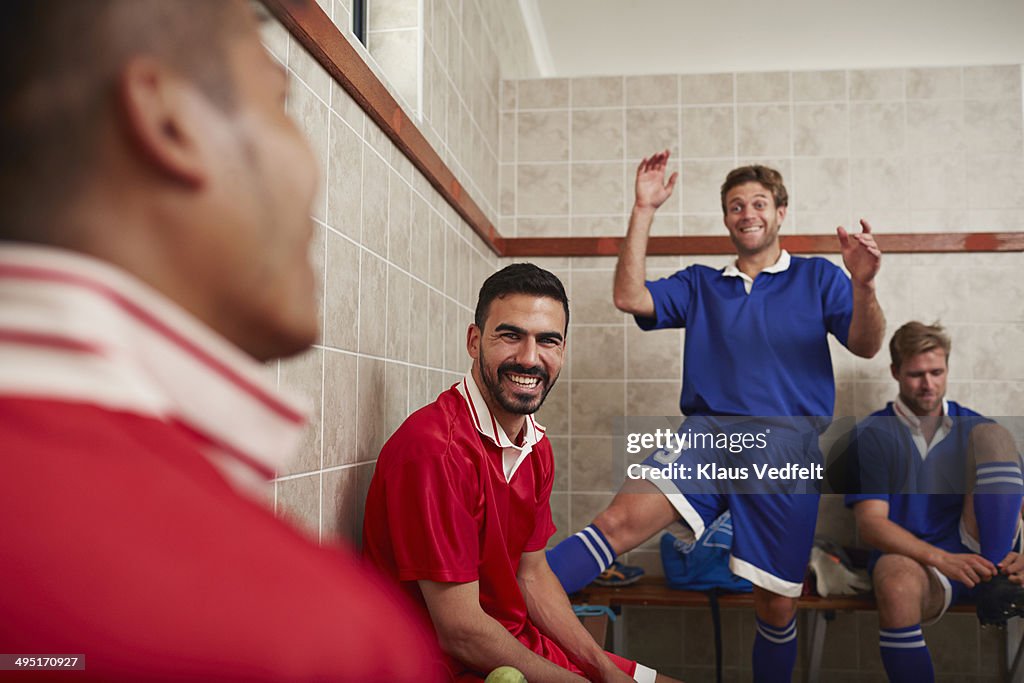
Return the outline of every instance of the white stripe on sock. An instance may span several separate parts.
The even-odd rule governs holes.
[[[758,625],[758,632],[762,637],[771,642],[778,644],[784,644],[793,640],[796,638],[796,632],[791,633],[788,637],[779,638],[768,634]]]
[[[988,476],[984,477],[978,477],[976,487],[992,484],[1002,483],[1015,484],[1024,487],[1024,478],[1018,477],[996,476]]]
[[[583,528],[581,533],[585,532],[588,533],[595,543],[602,551],[606,559],[606,563],[605,567],[610,566],[614,560],[614,554],[595,529],[590,526]]]
[[[794,619],[789,625],[781,629],[769,626],[760,622],[757,623],[758,628],[765,631],[766,633],[777,636],[786,636],[792,633],[796,628],[796,620]]]
[[[977,466],[976,469],[977,473],[1000,471],[999,472],[1021,473],[1021,469],[1019,465],[1009,464],[1002,465],[994,464],[983,464]]]
[[[890,642],[880,641],[879,647],[904,649],[926,647],[926,642],[922,639],[917,641],[910,642],[888,643]]]
[[[591,543],[590,539],[581,531],[574,535],[579,538],[583,543],[592,556],[592,558],[598,566],[600,571],[604,571],[608,565],[604,564],[602,556],[598,552]]]
[[[916,630],[903,632],[895,631],[879,630],[880,637],[885,638],[904,638],[923,635],[921,628],[914,629]]]

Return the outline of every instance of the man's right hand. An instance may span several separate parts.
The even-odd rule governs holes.
[[[648,158],[643,159],[638,167],[635,185],[636,198],[635,203],[637,209],[657,210],[671,195],[678,177],[678,172],[673,173],[666,184],[665,175],[667,163],[670,153],[667,149]]]
[[[997,571],[994,565],[982,556],[970,553],[955,554],[951,553],[943,553],[936,564],[934,565],[942,574],[951,579],[959,581],[970,588],[983,581],[987,581],[996,575]]]

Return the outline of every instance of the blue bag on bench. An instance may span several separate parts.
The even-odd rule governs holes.
[[[692,543],[685,542],[668,533],[663,534],[660,542],[661,556],[665,577],[669,587],[682,590],[705,591],[716,589],[722,592],[752,592],[752,586],[750,582],[735,575],[729,570],[729,559],[732,543],[733,532],[730,512],[726,511],[707,527],[701,538]]]

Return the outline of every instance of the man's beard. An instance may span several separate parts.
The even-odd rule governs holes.
[[[557,379],[552,380],[547,372],[539,365],[529,369],[512,361],[503,362],[492,374],[492,369],[484,360],[482,348],[481,350],[480,375],[487,390],[503,409],[513,414],[526,415],[533,414],[540,408]],[[502,381],[502,376],[509,373],[538,378],[544,390],[538,395],[517,395],[515,391],[507,391]]]
[[[938,408],[943,403],[944,395],[935,397],[928,398],[913,396],[901,396],[905,404],[916,414],[923,414],[928,413]]]

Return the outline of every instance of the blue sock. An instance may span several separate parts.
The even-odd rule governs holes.
[[[935,679],[931,657],[923,636],[920,623],[908,627],[885,629],[880,629],[880,655],[890,683],[933,683]]]
[[[579,532],[563,541],[546,553],[548,564],[559,579],[567,594],[579,591],[611,565],[616,556],[602,532],[595,525],[590,525]]]
[[[976,468],[976,482],[974,491],[973,506],[978,526],[981,555],[994,564],[1001,562],[1012,548],[1020,518],[1021,505],[1024,498],[1024,482],[1019,461],[979,463]]]
[[[787,626],[780,628],[771,626],[756,618],[757,628],[752,657],[753,675],[755,683],[790,683],[795,665],[798,644],[797,635],[796,616]]]

